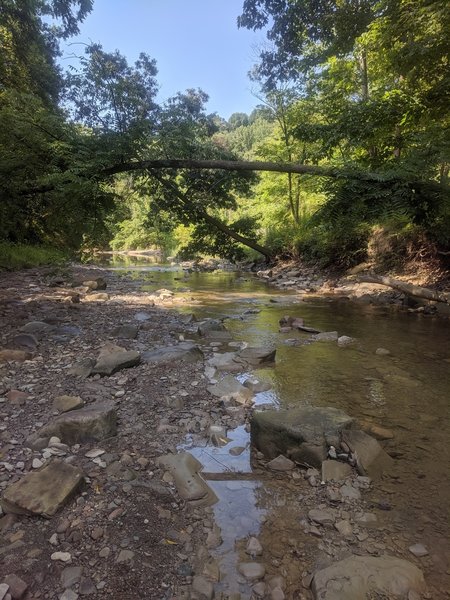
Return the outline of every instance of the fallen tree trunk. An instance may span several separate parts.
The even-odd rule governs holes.
[[[409,283],[394,279],[388,276],[382,276],[374,274],[369,274],[358,277],[358,282],[372,283],[384,285],[392,288],[408,295],[429,300],[450,304],[450,293],[442,292],[425,288]]]

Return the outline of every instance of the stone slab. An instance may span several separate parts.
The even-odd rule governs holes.
[[[315,600],[360,600],[377,597],[390,598],[407,598],[414,593],[421,594],[425,589],[425,584],[422,572],[413,564],[405,560],[391,556],[374,557],[370,556],[353,556],[335,563],[330,566],[315,573],[312,582],[312,589]]]
[[[182,361],[190,363],[193,363],[203,359],[204,355],[198,346],[189,342],[185,342],[174,346],[169,346],[147,351],[142,353],[142,361],[149,363],[166,363]]]
[[[0,502],[3,509],[6,513],[33,515],[39,515],[49,518],[55,514],[80,488],[84,480],[82,471],[78,468],[58,460],[54,460],[41,470],[29,473],[6,489]]]

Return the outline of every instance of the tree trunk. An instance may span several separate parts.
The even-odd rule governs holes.
[[[210,215],[204,210],[194,207],[187,197],[174,185],[159,175],[153,174],[153,175],[160,183],[162,185],[177,197],[185,206],[192,207],[192,212],[199,214],[199,217],[209,224],[218,229],[236,241],[251,248],[265,256],[268,261],[273,257],[270,251],[256,242],[239,234],[219,219]]]
[[[381,276],[373,274],[366,275],[363,275],[358,278],[358,282],[374,283],[387,286],[411,296],[450,304],[450,293],[441,292],[422,287],[409,283],[397,280],[387,276]]]

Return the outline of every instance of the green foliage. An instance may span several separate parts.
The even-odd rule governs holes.
[[[51,247],[39,246],[34,246],[19,244],[11,244],[0,241],[0,270],[15,270],[45,265],[60,265],[65,263],[69,257],[66,253]]]

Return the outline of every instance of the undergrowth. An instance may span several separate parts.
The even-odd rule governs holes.
[[[20,244],[12,244],[5,242],[0,242],[0,270],[15,270],[34,267],[42,265],[60,265],[67,261],[69,256],[62,251],[51,247],[43,246],[35,246]]]

